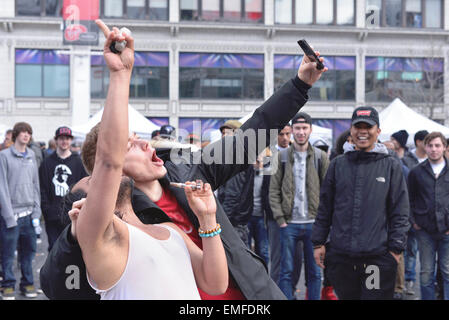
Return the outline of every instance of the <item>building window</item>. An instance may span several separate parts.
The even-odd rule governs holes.
[[[168,79],[169,69],[169,54],[166,52],[135,52],[135,59],[133,71],[131,79],[130,90],[130,98],[168,98],[168,89],[169,83]],[[103,56],[94,54],[91,58],[91,98],[97,98],[102,99],[106,98],[109,81],[109,74],[108,69],[105,64]]]
[[[101,0],[101,15],[105,18],[119,18],[144,20],[168,20],[168,0]]]
[[[62,17],[62,0],[16,0],[16,16],[49,16]]]
[[[443,14],[443,0],[367,0],[366,15],[376,17],[372,20],[372,24],[376,26],[389,27],[425,28],[442,28]]]
[[[60,97],[65,98],[69,97],[70,80],[69,55],[59,54],[54,50],[19,49],[15,49],[15,97]]]
[[[331,101],[340,100],[355,101],[355,57],[349,56],[325,56],[325,66],[329,68],[327,72],[323,74],[319,81],[316,82],[313,87],[309,90],[308,94],[312,101]],[[302,56],[286,55],[275,55],[274,60],[274,79],[275,89],[279,88],[286,82],[295,76],[302,60]]]
[[[106,17],[116,18],[120,18],[124,16],[124,2],[126,2],[126,0],[103,0],[103,16]]]
[[[443,103],[444,87],[444,58],[408,58],[386,57],[365,57],[366,67],[365,101],[370,102],[391,102],[394,98],[398,97],[407,103],[425,103],[430,102],[439,103]]]
[[[145,19],[145,0],[127,0],[127,5],[126,9],[127,13],[127,17],[130,19]]]
[[[331,25],[355,25],[355,0],[274,0],[274,7],[275,23],[280,24],[308,24]]]
[[[234,22],[263,23],[263,0],[184,0],[180,0],[180,20],[183,21],[211,21]]]
[[[149,19],[152,20],[169,20],[168,5],[168,1],[166,0],[151,0],[149,3]]]
[[[334,0],[315,0],[317,11],[316,9],[315,14],[316,24],[320,24],[329,25],[333,24],[334,20]]]
[[[180,53],[180,98],[187,98],[214,99],[263,99],[264,95],[264,56],[260,54],[228,54],[206,53]]]

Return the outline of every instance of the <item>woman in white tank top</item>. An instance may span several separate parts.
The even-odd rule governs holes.
[[[180,233],[167,225],[159,225],[165,228],[170,232],[169,238],[165,240],[159,240],[149,235],[133,225],[126,223],[129,233],[129,250],[127,263],[124,271],[120,279],[111,287],[106,290],[102,290],[98,289],[93,281],[88,277],[89,284],[100,294],[102,300],[140,300],[155,299],[159,300],[163,299],[178,300],[196,300],[200,299],[193,273],[189,252]],[[148,248],[143,251],[139,248]]]
[[[219,234],[220,229],[209,231],[210,236],[202,238],[204,251],[198,248],[193,242],[182,230],[172,223],[166,223],[155,225],[143,225],[132,210],[130,199],[128,205],[122,204],[121,208],[116,208],[116,214],[111,222],[114,226],[108,229],[114,229],[115,235],[106,235],[116,249],[112,252],[108,249],[103,249],[112,256],[117,256],[111,260],[122,266],[119,270],[112,271],[112,278],[106,269],[118,269],[116,263],[108,263],[110,268],[106,268],[105,262],[94,257],[96,265],[104,263],[100,273],[98,267],[90,268],[89,257],[83,254],[86,264],[88,282],[102,300],[200,300],[198,287],[212,295],[221,294],[226,291],[228,282],[228,273],[226,259]],[[207,202],[207,210],[214,213],[209,217],[214,219],[216,206],[211,204],[215,202],[210,186],[206,184],[201,190],[192,191],[189,187],[185,189],[187,198],[192,209],[195,213],[199,213],[198,204]],[[83,199],[74,203],[69,215],[74,226],[86,199]],[[120,193],[127,193],[121,189],[131,188],[126,182],[121,185]],[[191,186],[194,182],[187,182]],[[117,213],[128,212],[123,215]],[[200,234],[204,233],[200,227]],[[126,250],[126,259],[124,254]]]

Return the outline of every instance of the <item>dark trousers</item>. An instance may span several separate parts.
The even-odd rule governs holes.
[[[357,257],[357,258],[335,253],[331,251],[326,253],[325,258],[325,267],[327,270],[327,275],[334,288],[335,292],[340,300],[389,300],[393,299],[396,275],[397,271],[397,263],[394,257],[388,252],[377,256]]]
[[[53,245],[57,239],[64,229],[65,228],[60,221],[61,220],[46,220],[45,223],[45,227],[48,239],[48,245],[49,243],[48,251],[50,251],[53,246]]]
[[[0,233],[2,240],[2,266],[4,275],[3,276],[2,287],[5,288],[10,287],[15,288],[16,280],[13,268],[16,248],[18,251],[18,259],[20,263],[22,276],[20,282],[20,288],[22,289],[26,286],[33,285],[33,275],[32,262],[36,253],[36,234],[31,221],[31,215],[17,219],[16,227],[7,228],[3,218],[0,217]]]
[[[248,235],[248,242],[250,249],[253,237],[254,238],[255,248],[255,253],[260,256],[264,260],[267,267],[269,263],[269,250],[268,233],[265,224],[263,216],[252,216],[248,223],[249,234]]]

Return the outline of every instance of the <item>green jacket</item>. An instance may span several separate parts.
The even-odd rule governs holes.
[[[270,190],[269,195],[270,205],[275,219],[279,225],[290,222],[292,218],[292,212],[294,203],[295,191],[295,180],[293,175],[294,155],[294,148],[292,144],[288,150],[288,160],[285,164],[285,169],[282,168],[280,151],[277,156],[278,164],[278,169],[271,178],[270,183]],[[306,185],[308,204],[308,213],[311,218],[315,218],[318,210],[320,194],[320,182],[323,181],[329,165],[329,160],[325,152],[321,150],[321,157],[318,168],[319,174],[315,168],[315,153],[313,147],[310,143],[307,150],[306,169]]]

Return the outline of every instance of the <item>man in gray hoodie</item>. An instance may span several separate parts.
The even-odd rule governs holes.
[[[38,170],[34,153],[27,145],[32,137],[32,128],[28,123],[20,122],[15,124],[12,136],[13,146],[0,152],[0,205],[1,209],[0,226],[0,233],[2,245],[1,253],[4,276],[2,283],[3,300],[15,300],[14,290],[16,281],[13,270],[14,258],[14,253],[17,248],[22,275],[20,286],[21,293],[27,297],[32,298],[38,296],[34,287],[32,264],[36,251],[36,235],[34,227],[38,227],[41,214]]]

